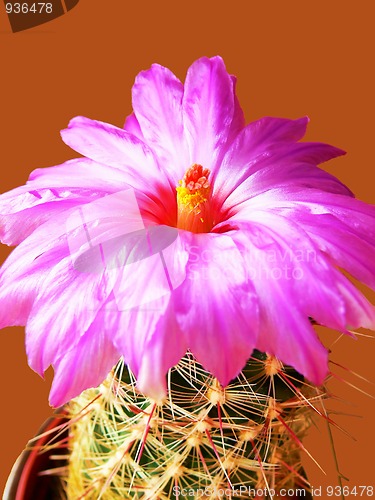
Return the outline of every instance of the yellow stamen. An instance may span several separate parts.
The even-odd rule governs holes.
[[[212,226],[212,222],[209,210],[210,184],[208,179],[210,171],[197,164],[193,164],[186,172],[182,180],[179,181],[179,185],[176,189],[177,193],[177,202],[178,208],[177,227],[197,233],[205,232],[209,232]]]

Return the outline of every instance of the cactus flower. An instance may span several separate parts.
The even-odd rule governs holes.
[[[26,325],[26,346],[29,366],[41,375],[52,364],[55,374],[50,397],[52,406],[62,405],[88,388],[98,386],[122,356],[136,377],[139,389],[156,400],[166,397],[166,373],[189,351],[225,386],[238,375],[255,349],[268,353],[294,368],[317,386],[323,382],[328,370],[327,351],[314,331],[313,322],[347,333],[358,327],[374,328],[374,308],[341,270],[375,289],[375,208],[357,200],[346,186],[316,165],[343,154],[343,150],[321,143],[301,142],[309,119],[264,118],[246,125],[235,91],[235,78],[227,73],[221,57],[199,59],[189,68],[184,85],[170,70],[157,64],[137,76],[132,93],[133,111],[122,128],[82,117],[74,118],[62,133],[63,142],[83,156],[60,165],[33,171],[26,185],[0,195],[0,237],[3,244],[18,245],[3,265],[0,276],[0,328],[12,325]]]

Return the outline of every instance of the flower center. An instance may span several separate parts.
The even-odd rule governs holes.
[[[208,178],[210,173],[209,169],[205,168],[198,164],[193,164],[186,172],[182,180],[178,181],[180,186],[176,187],[177,195],[178,214],[177,219],[177,228],[184,229],[196,233],[209,232],[212,227],[212,222],[209,208],[210,186]]]

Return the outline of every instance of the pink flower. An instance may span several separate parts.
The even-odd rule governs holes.
[[[374,308],[339,269],[375,289],[375,209],[357,200],[341,182],[316,165],[343,154],[342,150],[320,143],[298,143],[304,135],[308,119],[291,120],[266,117],[246,126],[235,92],[235,79],[227,73],[222,59],[199,59],[189,68],[184,86],[169,70],[157,64],[137,76],[133,91],[133,114],[127,118],[124,129],[78,116],[61,135],[65,143],[84,156],[55,167],[34,170],[27,184],[0,196],[0,238],[6,245],[18,245],[3,266],[0,275],[0,327],[26,324],[26,346],[30,366],[42,375],[51,363],[56,371],[49,401],[57,407],[89,387],[98,386],[122,355],[138,379],[138,388],[158,400],[166,394],[166,371],[178,362],[188,349],[224,386],[238,374],[255,348],[275,355],[318,385],[327,375],[327,354],[309,320],[343,332],[360,327],[374,328]]]

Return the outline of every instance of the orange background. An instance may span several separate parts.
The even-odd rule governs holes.
[[[156,61],[169,67],[182,79],[191,62],[202,55],[222,54],[230,72],[239,76],[238,93],[248,121],[267,115],[296,118],[307,114],[311,119],[307,139],[331,143],[348,151],[348,156],[329,163],[324,167],[350,186],[357,196],[369,202],[373,201],[374,90],[373,56],[374,40],[372,0],[352,1],[236,0],[229,2],[207,0],[171,1],[81,0],[75,8],[63,17],[31,30],[15,34],[11,33],[4,9],[0,4],[1,104],[1,192],[23,183],[34,168],[56,164],[73,157],[74,153],[60,141],[59,132],[74,115],[83,115],[122,126],[125,117],[131,110],[130,88],[136,74]],[[0,417],[0,490],[4,484],[12,464],[27,441],[51,412],[47,400],[51,377],[50,371],[44,382],[28,368],[24,351],[23,328],[5,329],[0,335],[1,412]],[[350,478],[349,486],[370,484],[373,479],[372,449],[374,445],[373,418],[375,407],[373,400],[336,381],[331,387],[345,402],[336,402],[333,406],[337,411],[359,415],[350,417],[337,416],[336,421],[357,438],[356,442],[339,432],[333,431],[342,472]],[[338,484],[325,426],[319,423],[304,443],[327,472],[326,477],[308,458],[304,462],[313,486]],[[347,338],[334,345],[334,359],[374,381],[374,340],[364,338],[356,342]],[[374,392],[369,384],[359,381],[360,388]],[[7,256],[7,248],[1,247],[0,260]],[[328,345],[336,338],[332,335],[327,337]]]

